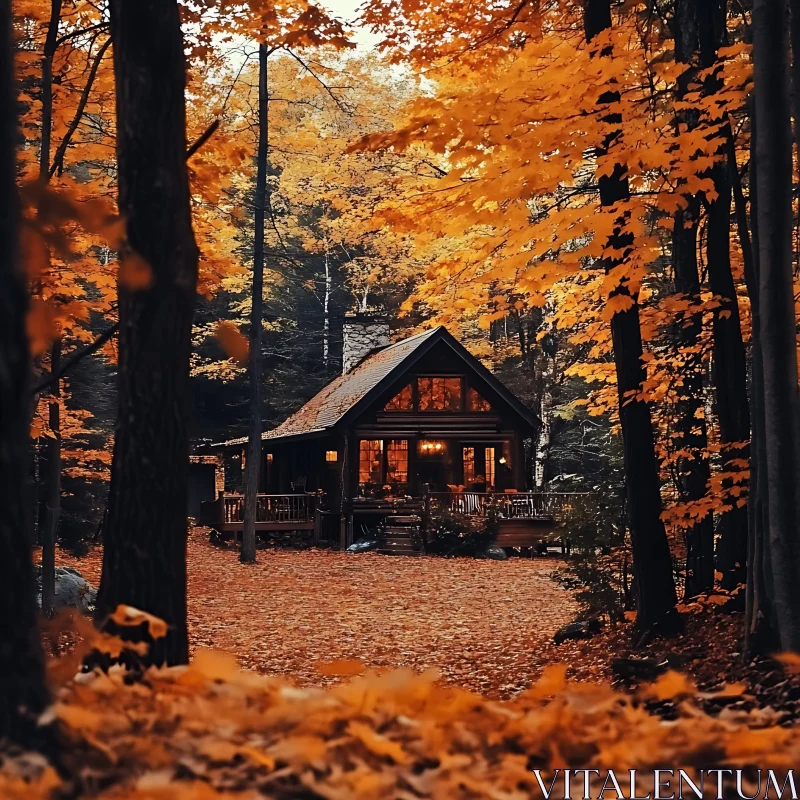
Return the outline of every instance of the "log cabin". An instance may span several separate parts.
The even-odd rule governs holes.
[[[530,545],[552,527],[551,498],[526,492],[525,443],[537,434],[539,417],[442,326],[391,343],[389,323],[361,313],[345,317],[342,373],[281,424],[263,434],[261,489],[257,530],[313,530],[315,539],[336,540],[344,548],[380,518],[425,513],[425,503],[445,500],[452,509],[479,515],[490,497],[501,495],[504,503],[504,546]],[[214,502],[204,504],[203,521],[215,528],[235,532],[241,529],[241,494],[221,492]],[[246,437],[213,444],[212,449],[235,471],[243,466]]]

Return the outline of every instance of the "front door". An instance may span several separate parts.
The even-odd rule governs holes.
[[[415,472],[417,481],[417,491],[422,492],[427,484],[430,492],[443,492],[448,490],[448,483],[452,483],[452,465],[451,461],[452,455],[449,451],[447,442],[436,440],[419,440],[417,444]]]

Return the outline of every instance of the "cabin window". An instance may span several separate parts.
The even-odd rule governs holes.
[[[494,487],[496,482],[495,447],[485,447],[485,455],[486,479],[487,487]]]
[[[418,381],[419,411],[461,411],[461,377],[419,377]]]
[[[411,384],[407,385],[387,403],[384,410],[389,411],[413,411],[413,394]]]
[[[338,462],[338,450],[327,450],[325,454],[325,458],[326,462]]]
[[[381,480],[383,453],[383,440],[361,440],[359,446],[359,482],[362,484],[380,484]]]
[[[466,394],[467,406],[467,410],[471,412],[486,412],[492,410],[490,405],[474,388],[469,387]]]
[[[393,483],[404,484],[408,482],[408,440],[392,440],[388,442],[387,453],[387,483]]]
[[[463,481],[465,486],[468,487],[475,483],[476,472],[475,467],[475,447],[463,447]]]

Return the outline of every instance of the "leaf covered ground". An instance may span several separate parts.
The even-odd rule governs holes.
[[[45,800],[61,789],[64,796],[110,800],[200,800],[273,798],[279,800],[417,800],[421,798],[523,800],[539,795],[534,770],[542,770],[548,785],[554,769],[602,768],[624,774],[628,769],[733,767],[768,764],[772,770],[786,770],[800,760],[800,729],[774,726],[756,717],[726,719],[705,714],[696,704],[693,686],[674,671],[634,694],[620,694],[607,685],[566,683],[564,666],[549,666],[535,686],[511,701],[495,701],[405,670],[360,676],[334,687],[293,687],[285,681],[239,670],[232,656],[200,649],[189,667],[149,670],[140,681],[128,681],[120,668],[65,680],[52,714],[60,723],[65,744],[64,780],[36,754],[0,752],[0,795],[6,800]],[[676,718],[667,723],[648,709],[648,699],[673,702]],[[742,786],[747,796],[757,795],[748,769]],[[741,687],[728,687],[723,693],[739,694]]]
[[[240,565],[236,551],[211,546],[203,529],[191,531],[188,554],[190,640],[193,648],[211,648],[235,654],[242,666],[270,675],[285,675],[302,685],[332,683],[359,666],[338,663],[360,661],[367,669],[409,668],[417,672],[435,668],[444,680],[493,697],[508,697],[530,686],[553,656],[550,642],[555,631],[574,617],[578,609],[568,593],[548,577],[558,563],[551,559],[513,559],[503,562],[470,559],[410,558],[316,550],[259,550],[257,565]],[[79,560],[59,553],[59,564],[78,568],[90,582],[100,583],[101,551],[94,550]]]

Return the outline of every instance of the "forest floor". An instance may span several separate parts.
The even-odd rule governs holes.
[[[392,557],[375,554],[349,554],[325,550],[258,550],[256,565],[240,565],[236,551],[211,545],[204,529],[193,529],[188,541],[188,595],[191,648],[213,648],[234,654],[243,666],[270,675],[286,675],[302,685],[333,683],[360,667],[379,670],[407,667],[417,672],[436,669],[443,679],[491,697],[509,697],[529,687],[554,658],[552,636],[559,627],[571,621],[579,609],[569,594],[549,577],[561,562],[554,558],[491,560]],[[102,553],[97,547],[79,559],[59,551],[57,565],[76,568],[90,581],[99,586]]]
[[[683,614],[684,633],[634,651],[630,644],[631,624],[611,625],[591,639],[553,644],[555,630],[574,619],[579,609],[569,593],[550,578],[561,562],[553,558],[513,559],[501,562],[463,558],[408,558],[318,550],[260,549],[256,565],[242,565],[234,548],[211,545],[205,528],[191,531],[188,549],[190,647],[220,650],[234,654],[243,668],[286,677],[301,685],[324,685],[341,682],[360,670],[384,671],[405,666],[419,673],[434,669],[442,679],[492,698],[511,698],[531,686],[549,664],[566,663],[568,678],[585,682],[609,682],[622,689],[651,681],[670,668],[684,672],[700,691],[717,690],[724,684],[739,684],[740,692],[703,703],[713,713],[749,714],[764,709],[780,723],[800,719],[800,680],[769,659],[744,664],[741,654],[743,614],[727,613],[711,604],[705,612]],[[95,585],[99,585],[102,552],[97,547],[80,559],[60,551],[57,564],[76,568]],[[634,676],[621,676],[618,665],[621,659]]]

